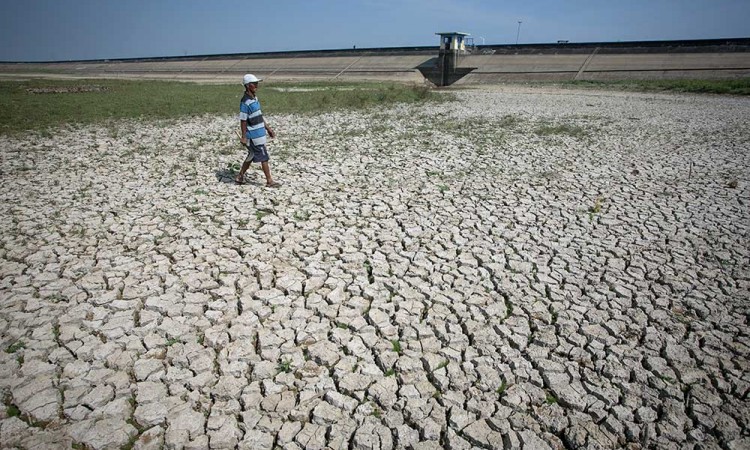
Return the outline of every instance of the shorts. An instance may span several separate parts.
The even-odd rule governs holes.
[[[248,153],[245,162],[266,162],[270,159],[265,144],[257,145],[253,144],[252,140],[248,139],[247,144]]]

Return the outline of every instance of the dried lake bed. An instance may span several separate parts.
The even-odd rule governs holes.
[[[238,120],[232,115],[154,122],[122,122],[0,137],[0,275],[0,387],[5,407],[0,409],[0,442],[4,448],[281,448],[285,449],[496,448],[750,448],[750,340],[748,322],[750,307],[750,97],[615,92],[507,86],[455,91],[457,102],[309,116],[266,116],[279,135],[270,145],[272,171],[282,188],[265,189],[261,172],[253,167],[242,187],[231,182],[244,153],[234,134]]]

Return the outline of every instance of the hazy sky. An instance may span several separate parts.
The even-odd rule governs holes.
[[[514,44],[521,20],[519,43],[548,43],[562,39],[577,42],[694,39],[750,37],[750,0],[379,0],[278,0],[274,1],[194,0],[0,0],[0,61],[26,61],[116,58],[323,49],[438,45],[438,40],[434,33],[440,31],[462,31],[472,34],[477,44]]]

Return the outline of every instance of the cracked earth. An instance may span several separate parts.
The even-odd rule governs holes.
[[[1,282],[0,439],[4,448],[219,448],[288,449],[657,448],[750,449],[749,301],[750,98],[505,87],[456,91],[457,102],[305,117],[267,115],[279,137],[270,143],[272,173],[284,186],[268,190],[258,169],[247,171],[248,184],[239,187],[230,181],[244,154],[233,133],[238,121],[232,116],[66,128],[29,136],[0,137],[0,266]]]

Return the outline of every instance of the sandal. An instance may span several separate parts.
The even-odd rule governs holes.
[[[273,183],[268,183],[267,182],[266,187],[273,188],[277,188],[281,186],[283,184],[279,182],[271,182]]]

